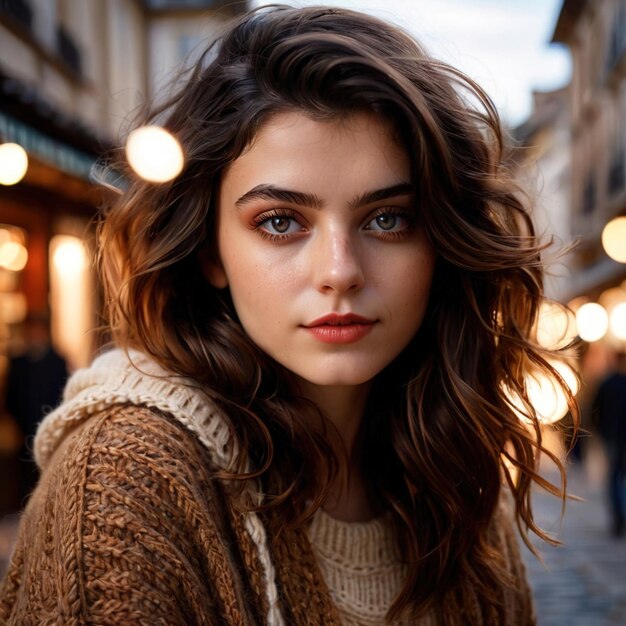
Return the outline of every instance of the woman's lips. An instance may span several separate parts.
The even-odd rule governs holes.
[[[316,339],[324,343],[352,343],[358,341],[367,335],[374,327],[376,320],[372,320],[352,313],[344,314],[331,313],[304,325],[304,328]]]

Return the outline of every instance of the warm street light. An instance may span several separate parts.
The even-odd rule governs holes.
[[[570,343],[576,335],[576,327],[574,315],[569,309],[562,305],[554,303],[542,303],[538,316],[536,334],[538,343],[545,347],[555,349],[563,347]]]
[[[136,129],[130,133],[126,145],[126,155],[129,163],[135,172],[142,178],[151,182],[162,183],[173,179],[181,172],[184,165],[184,158],[182,149],[178,141],[166,130],[158,126],[145,126]]]
[[[555,377],[541,371],[534,371],[525,377],[525,387],[529,402],[536,413],[539,420],[542,424],[551,424],[563,418],[569,409],[566,396],[561,386],[557,381]],[[578,380],[573,370],[567,363],[550,359],[550,364],[559,374],[573,395],[577,394],[579,390]],[[505,387],[505,392],[509,398],[515,411],[523,422],[530,423],[522,400],[517,393]]]
[[[608,329],[608,316],[606,310],[599,303],[585,303],[576,311],[576,322],[579,336],[585,341],[590,342],[594,342],[600,340],[606,333]]]
[[[57,271],[64,275],[74,275],[82,272],[87,263],[87,255],[83,244],[78,238],[70,236],[58,236],[54,239],[56,243],[53,255],[53,263]]]
[[[597,301],[606,309],[609,314],[616,305],[626,301],[626,289],[620,285],[621,286],[612,287],[603,291],[598,298]]]
[[[28,156],[25,150],[19,145],[15,143],[5,143],[0,146],[0,184],[8,186],[18,183],[25,175],[28,168]]]
[[[615,218],[606,224],[603,230],[601,238],[603,247],[607,255],[614,260],[621,263],[626,263],[626,217],[621,217]]]
[[[563,418],[569,409],[565,393],[554,377],[546,375],[542,372],[528,376],[526,380],[526,387],[530,402],[534,407],[541,422],[545,424],[553,423]],[[578,382],[576,376],[570,366],[562,362],[552,360],[550,364],[554,367],[568,387],[574,396],[578,391]]]
[[[610,321],[610,328],[613,335],[620,340],[626,341],[626,301],[616,305],[611,312],[609,319]]]
[[[28,260],[28,253],[26,247],[21,243],[14,241],[7,241],[3,243],[0,242],[0,267],[16,272],[20,271],[25,267]]]
[[[89,252],[82,240],[76,236],[61,234],[52,237],[49,246],[50,270],[50,304],[52,316],[52,338],[73,366],[86,365],[90,357],[91,345],[90,330],[94,325],[93,310],[93,288]]]

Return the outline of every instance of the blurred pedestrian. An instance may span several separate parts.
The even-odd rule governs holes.
[[[624,534],[626,517],[626,359],[626,352],[621,351],[615,355],[615,360],[613,370],[601,384],[594,399],[593,406],[593,416],[596,429],[604,444],[608,460],[607,486],[613,535],[618,536]]]
[[[24,349],[10,358],[9,363],[6,390],[6,407],[21,431],[22,441],[18,456],[20,502],[25,502],[37,479],[38,471],[32,455],[32,441],[40,421],[59,401],[68,376],[66,361],[56,352],[51,343],[48,317],[43,314],[30,314],[23,324]]]

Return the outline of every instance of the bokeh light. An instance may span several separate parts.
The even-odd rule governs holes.
[[[555,376],[541,370],[536,370],[525,377],[525,385],[527,396],[541,423],[550,424],[562,419],[567,413],[569,409],[566,394]],[[559,374],[573,395],[577,394],[579,390],[578,378],[571,366],[562,361],[550,359],[549,363]],[[505,391],[520,419],[525,423],[529,423],[522,399],[514,392],[506,387]]]
[[[6,241],[0,244],[0,267],[16,272],[20,271],[25,267],[28,260],[28,253],[26,247],[21,243],[14,241]]]
[[[607,289],[601,293],[597,300],[599,304],[604,307],[609,315],[612,309],[618,304],[626,302],[626,291],[622,286],[618,286]]]
[[[70,236],[56,236],[56,244],[53,255],[53,262],[56,269],[63,275],[77,274],[83,271],[87,263],[87,254],[83,243],[77,238]]]
[[[90,331],[94,326],[94,286],[92,282],[91,261],[89,250],[81,238],[67,234],[60,234],[52,237],[49,246],[50,272],[50,307],[52,323],[51,329],[53,342],[65,356],[72,367],[82,367],[88,364],[92,356],[91,335]]]
[[[6,324],[16,324],[23,321],[26,317],[27,313],[27,302],[25,294],[21,292],[10,292],[6,293],[3,293],[0,302],[0,321]]]
[[[526,380],[527,392],[531,403],[535,409],[541,422],[547,424],[553,423],[563,418],[568,411],[568,405],[565,393],[555,377],[542,372],[529,375]],[[578,392],[578,383],[576,375],[570,366],[563,362],[551,360],[550,364],[555,368],[574,395]]]
[[[617,338],[623,341],[626,341],[626,303],[623,302],[616,305],[612,310],[609,317],[609,322],[611,333]]]
[[[614,260],[621,263],[626,263],[626,217],[617,217],[607,223],[602,232],[602,245],[607,255]]]
[[[608,329],[608,315],[605,309],[600,304],[591,302],[582,305],[576,313],[576,323],[579,335],[584,341],[593,342],[600,340],[606,333]]]
[[[538,317],[536,334],[538,343],[546,348],[557,349],[563,347],[570,343],[576,336],[577,332],[574,314],[565,307],[556,303],[545,302],[541,306]]]
[[[28,156],[26,152],[20,145],[13,143],[5,143],[0,146],[0,184],[8,186],[16,184],[22,180],[26,173],[28,168]]]
[[[166,130],[158,126],[145,126],[136,129],[130,133],[126,145],[126,155],[129,163],[135,172],[142,178],[151,182],[162,183],[173,179],[181,172],[184,165],[184,158],[182,149],[178,141]]]

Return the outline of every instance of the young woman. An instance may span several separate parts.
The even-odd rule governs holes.
[[[524,377],[532,366],[554,374],[531,334],[542,299],[542,263],[525,200],[509,177],[497,115],[485,94],[461,73],[429,57],[412,39],[387,23],[349,10],[274,8],[249,13],[204,55],[174,99],[152,115],[180,140],[186,155],[185,170],[170,184],[150,184],[127,175],[131,184],[108,211],[100,229],[100,265],[117,349],[104,354],[69,381],[63,405],[41,423],[34,451],[44,475],[23,516],[19,541],[1,591],[0,620],[10,624],[418,624],[525,625],[534,623],[532,604],[513,528],[541,533],[533,521],[529,493],[541,444],[538,422],[524,390]]]

